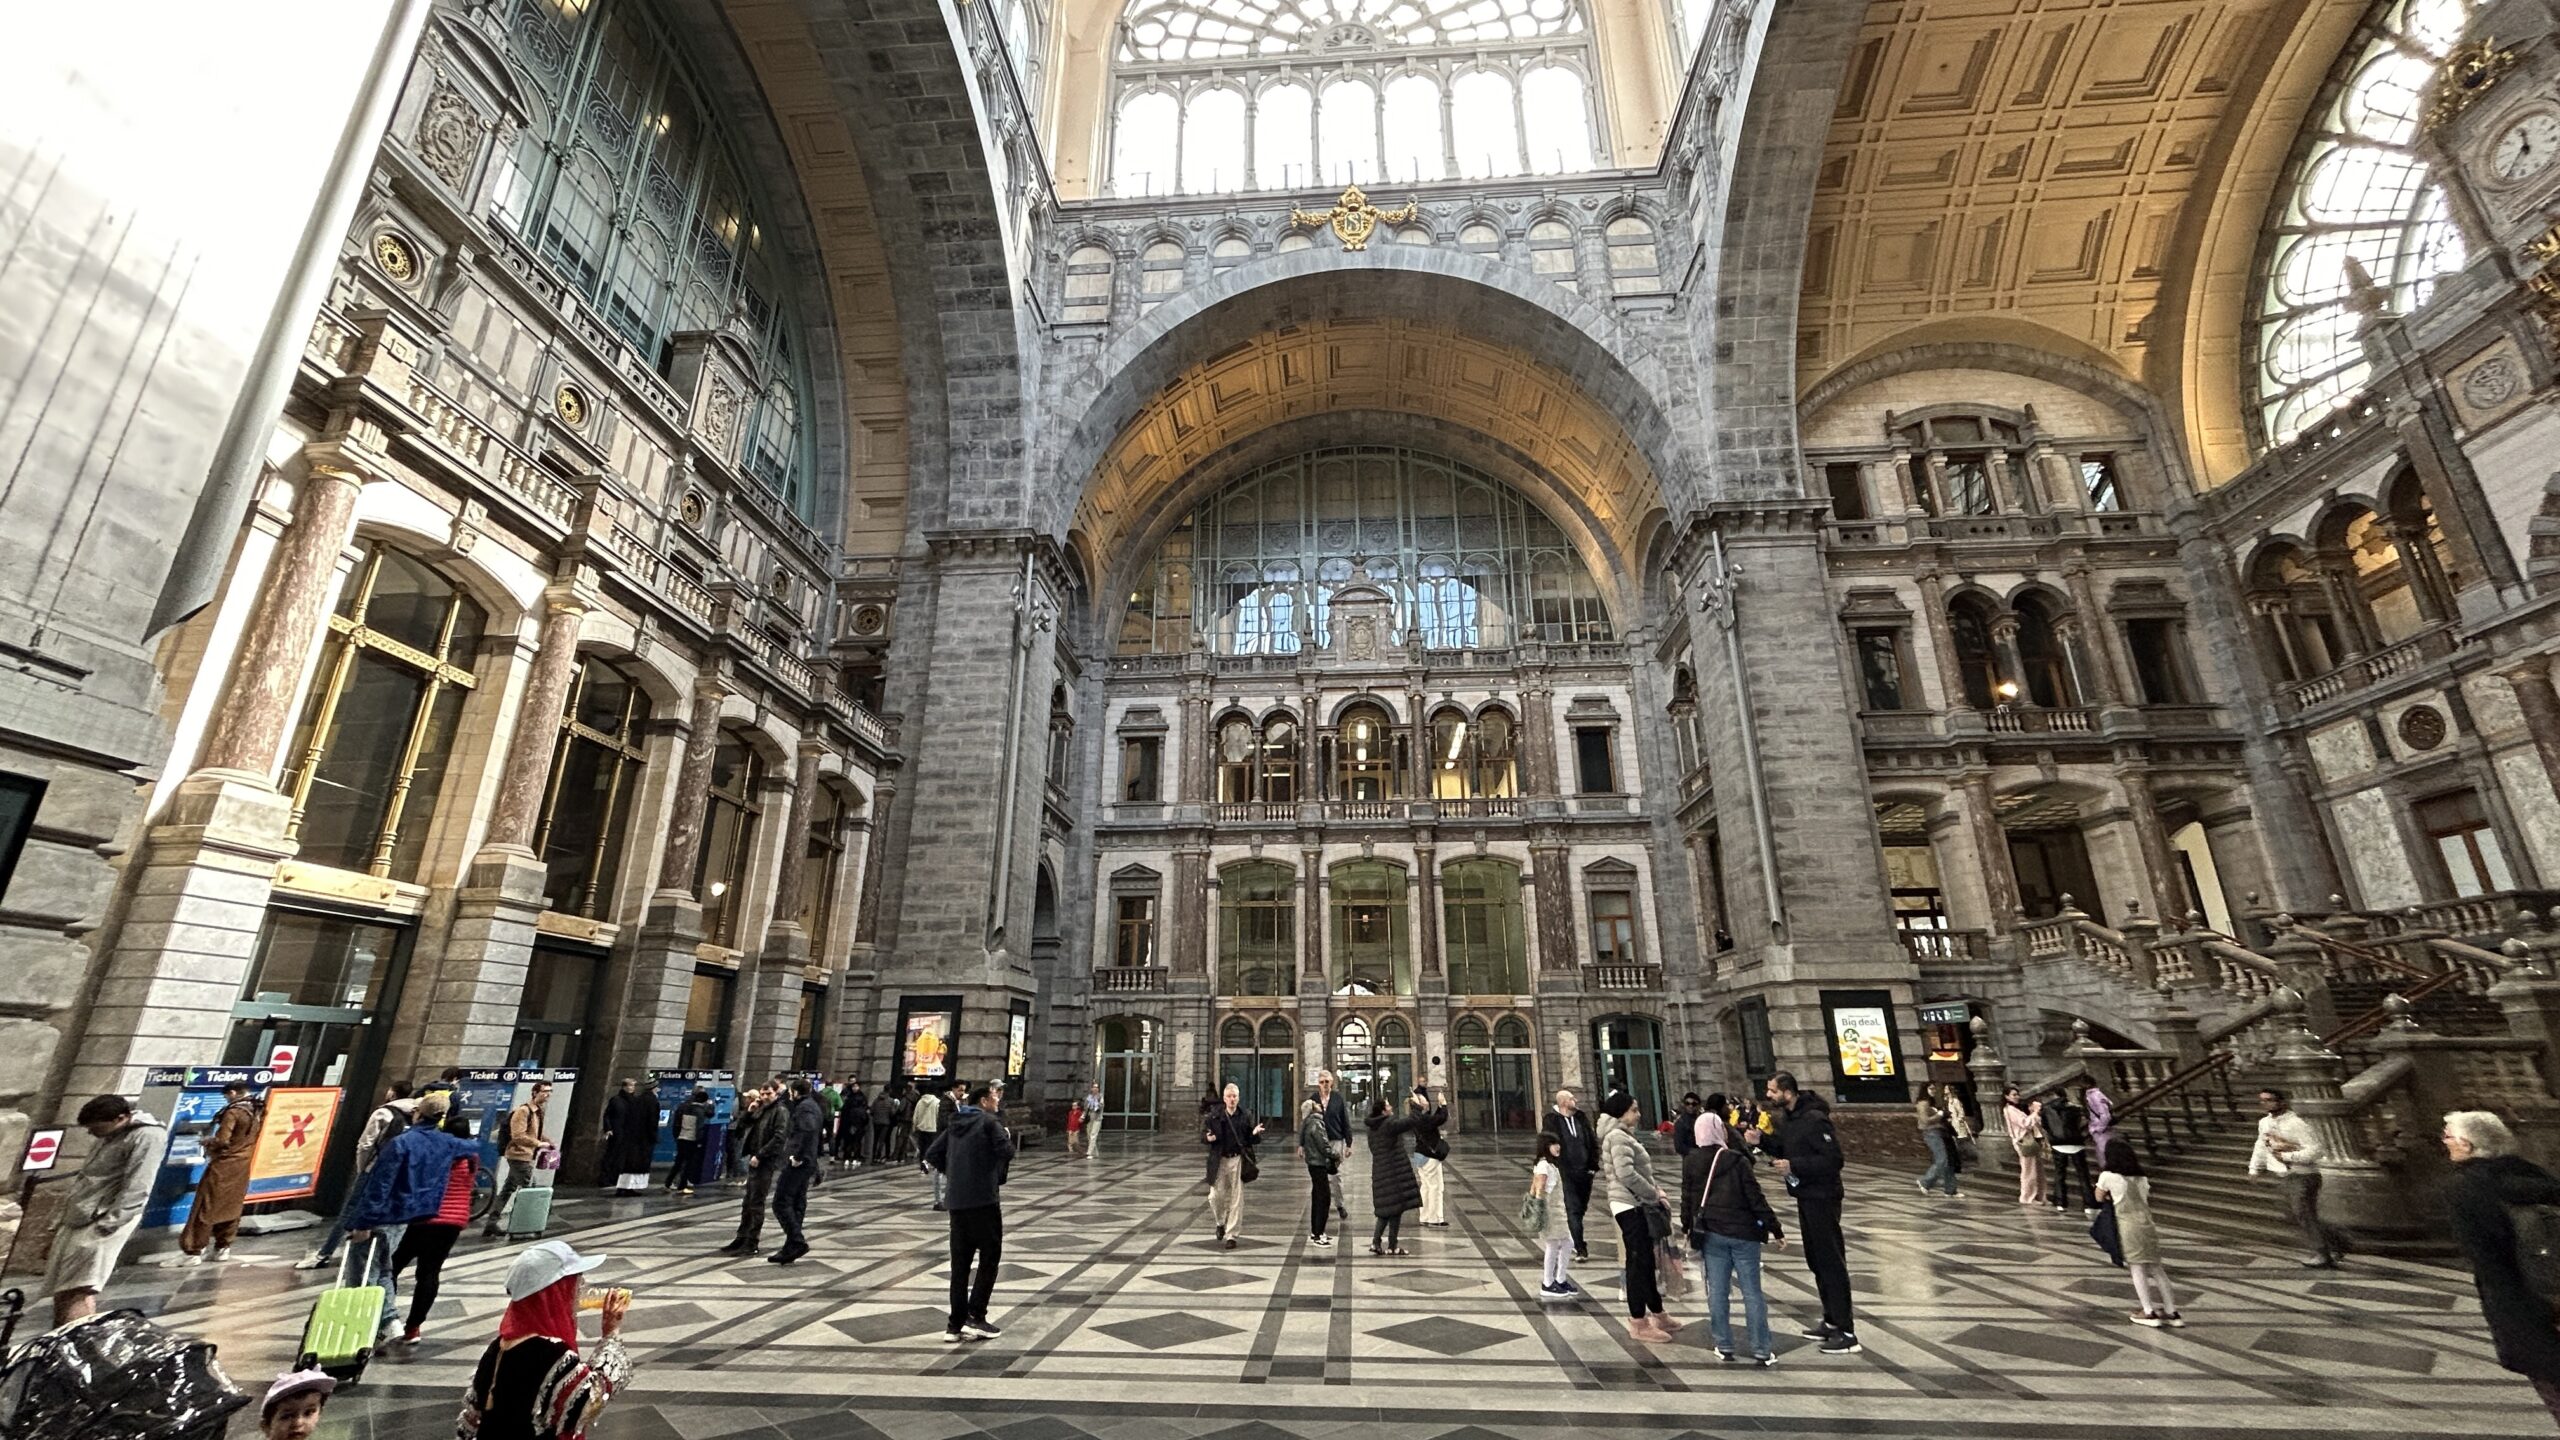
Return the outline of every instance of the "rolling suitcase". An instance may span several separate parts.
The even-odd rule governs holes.
[[[297,1368],[319,1368],[342,1383],[353,1383],[361,1377],[374,1350],[382,1322],[386,1291],[383,1286],[348,1284],[349,1274],[358,1273],[378,1240],[350,1243],[346,1258],[341,1264],[339,1283],[322,1292],[310,1310],[297,1359]]]
[[[539,1239],[546,1233],[554,1192],[551,1187],[528,1184],[514,1193],[500,1227],[509,1239],[529,1237]]]

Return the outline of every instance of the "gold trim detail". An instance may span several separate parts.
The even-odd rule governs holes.
[[[555,413],[562,422],[573,428],[582,429],[588,417],[588,400],[576,385],[564,384],[557,389],[554,399]]]
[[[396,283],[407,284],[415,279],[418,269],[417,255],[408,242],[398,234],[386,231],[375,236],[372,248],[373,257],[381,270]]]
[[[2432,131],[2456,118],[2487,93],[2514,67],[2518,59],[2513,48],[2500,48],[2493,38],[2487,38],[2454,48],[2440,64],[2425,115],[2425,128]]]
[[[1403,224],[1418,217],[1418,202],[1409,198],[1405,205],[1395,210],[1382,210],[1370,203],[1364,192],[1355,184],[1344,190],[1333,208],[1327,212],[1313,212],[1292,208],[1290,218],[1293,225],[1309,228],[1329,225],[1345,252],[1365,251],[1378,223]]]
[[[2560,224],[2556,224],[2522,245],[2520,252],[2522,259],[2536,263],[2547,263],[2555,259],[2560,259]]]

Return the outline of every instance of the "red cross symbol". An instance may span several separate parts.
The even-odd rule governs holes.
[[[296,1148],[308,1143],[307,1134],[317,1115],[305,1113],[289,1116],[291,1128],[288,1134],[281,1143],[281,1148]]]

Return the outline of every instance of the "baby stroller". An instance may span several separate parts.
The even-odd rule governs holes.
[[[124,1309],[97,1315],[38,1337],[15,1350],[0,1369],[0,1440],[221,1440],[234,1413],[250,1403],[250,1397],[233,1386],[217,1364],[213,1345],[172,1334],[149,1321],[138,1310]],[[12,1290],[0,1298],[7,1306],[0,1345],[13,1330],[24,1297]]]

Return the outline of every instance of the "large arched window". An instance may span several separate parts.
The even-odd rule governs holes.
[[[1389,6],[1371,0],[1133,0],[1121,18],[1113,58],[1110,194],[1220,193],[1249,188],[1304,188],[1580,170],[1607,163],[1584,76],[1595,72],[1584,0],[1409,0]],[[1252,96],[1250,108],[1220,100],[1204,111],[1198,97],[1217,94]],[[1311,61],[1325,68],[1320,88],[1311,90],[1303,78]]]
[[[1299,761],[1299,734],[1295,720],[1285,712],[1276,712],[1257,723],[1241,712],[1230,712],[1217,725],[1218,802],[1228,804],[1293,804],[1297,798],[1297,772]]]
[[[784,279],[767,253],[768,233],[727,140],[675,43],[642,0],[511,0],[506,38],[513,67],[531,86],[537,114],[499,157],[492,217],[531,247],[650,367],[665,369],[680,331],[726,331],[757,355],[756,414],[744,418],[749,472],[805,519],[815,508],[802,417],[809,413]]]
[[[1367,446],[1322,450],[1266,464],[1207,499],[1160,544],[1152,564],[1131,580],[1120,652],[1182,651],[1197,631],[1217,654],[1294,653],[1309,645],[1329,648],[1331,598],[1346,585],[1374,586],[1394,599],[1394,643],[1418,639],[1432,651],[1504,647],[1532,638],[1559,643],[1612,639],[1615,631],[1597,583],[1560,528],[1520,493],[1463,464],[1415,451]],[[1194,577],[1210,582],[1195,596]]]
[[[1442,707],[1432,718],[1430,765],[1433,797],[1440,800],[1513,798],[1516,794],[1516,727],[1510,713],[1499,705],[1489,705],[1472,718],[1455,706]]]
[[[1519,995],[1529,991],[1519,867],[1505,861],[1468,859],[1444,865],[1441,878],[1449,992],[1454,995]]]
[[[1233,996],[1287,995],[1295,993],[1296,941],[1295,873],[1286,865],[1257,861],[1231,866],[1220,874],[1219,994]]]
[[[636,798],[643,757],[641,733],[652,713],[648,698],[616,666],[596,657],[581,658],[561,718],[548,790],[534,847],[546,866],[545,895],[552,909],[590,919],[612,904],[629,816]]]
[[[288,832],[304,862],[407,880],[416,879],[465,697],[475,684],[474,665],[487,618],[484,609],[431,567],[398,551],[373,543],[349,576],[332,617],[315,684],[294,736],[282,785],[292,804]]]
[[[1398,798],[1405,793],[1408,767],[1406,737],[1382,708],[1363,702],[1344,711],[1336,725],[1333,740],[1333,799],[1357,803],[1380,802]]]
[[[1341,994],[1408,995],[1415,993],[1406,905],[1406,876],[1403,868],[1383,861],[1365,860],[1337,864],[1329,874],[1330,927],[1333,992]]]
[[[2405,312],[2424,302],[2436,278],[2461,267],[2465,250],[2443,192],[2416,149],[2421,94],[2477,7],[2473,0],[2377,0],[2361,44],[2343,56],[2298,145],[2261,247],[2255,325],[2257,417],[2264,441],[2283,444],[2360,389],[2368,373],[2349,300],[2351,259]]]

